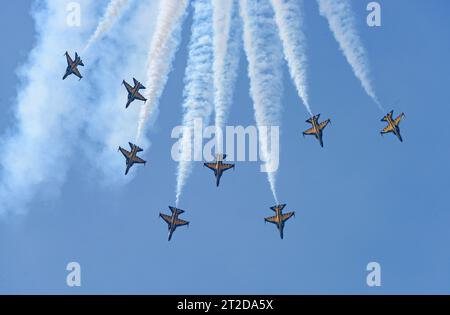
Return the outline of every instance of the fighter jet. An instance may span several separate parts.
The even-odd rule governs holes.
[[[388,133],[394,133],[398,138],[401,142],[403,142],[402,135],[401,137],[400,131],[399,124],[404,117],[405,117],[404,113],[401,113],[397,118],[393,119],[393,109],[392,111],[382,118],[381,121],[387,122],[388,124],[381,132],[380,131],[381,135]]]
[[[265,222],[274,223],[277,227],[280,233],[280,236],[282,240],[283,238],[283,234],[284,226],[285,222],[293,216],[295,216],[295,212],[290,212],[283,214],[282,211],[285,208],[286,204],[280,204],[282,205],[277,205],[270,208],[277,214],[274,216],[265,218]]]
[[[128,100],[126,106],[127,109],[131,103],[135,100],[140,100],[146,102],[147,100],[144,96],[139,93],[139,90],[143,89],[147,89],[141,83],[134,78],[133,79],[134,83],[134,87],[133,87],[124,80],[123,79],[123,84],[126,88],[128,92]]]
[[[306,120],[306,122],[311,124],[312,128],[309,129],[304,132],[303,131],[303,136],[308,135],[314,135],[319,141],[322,148],[323,146],[323,129],[330,123],[330,119],[325,120],[321,123],[319,123],[320,114],[318,114]]]
[[[168,237],[168,241],[170,241],[174,232],[175,232],[176,228],[180,226],[189,225],[189,222],[187,221],[182,220],[178,218],[178,216],[186,211],[169,206],[170,211],[171,210],[172,214],[171,216],[160,213],[160,217],[168,224],[168,228],[169,232]]]
[[[222,161],[226,159],[226,154],[216,154],[216,159],[214,162],[210,163],[204,163],[204,166],[214,171],[214,172],[216,179],[216,186],[218,187],[220,183],[220,180],[222,176],[224,171],[234,168],[235,168],[235,164],[231,164],[223,163],[224,162]]]
[[[137,156],[137,153],[144,151],[141,148],[130,142],[129,141],[129,145],[131,149],[131,151],[130,152],[120,147],[119,146],[119,151],[123,154],[126,159],[126,163],[127,169],[126,167],[125,175],[127,175],[129,171],[129,170],[135,163],[140,164],[146,164],[146,161],[145,161]]]
[[[67,61],[68,66],[67,64],[66,72],[63,77],[63,81],[64,80],[70,75],[72,74],[76,75],[80,80],[84,77],[79,73],[78,66],[84,66],[84,65],[81,59],[78,55],[79,54],[75,53],[75,58],[74,62],[66,50],[66,52],[65,54]]]

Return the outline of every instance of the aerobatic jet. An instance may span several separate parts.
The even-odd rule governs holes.
[[[306,122],[311,124],[313,126],[312,127],[304,132],[303,131],[303,136],[308,135],[314,135],[318,140],[320,143],[321,147],[323,147],[323,131],[328,124],[330,123],[330,119],[328,119],[320,123],[319,122],[320,114],[318,114],[306,120]]]
[[[70,56],[66,50],[65,54],[67,61],[68,66],[67,64],[66,72],[63,77],[63,81],[64,80],[70,75],[72,74],[76,75],[80,80],[84,77],[79,73],[78,66],[84,66],[84,65],[80,57],[76,52],[75,55],[75,60],[73,60]]]
[[[189,225],[189,222],[178,218],[179,215],[185,212],[186,211],[173,207],[169,206],[170,211],[171,210],[172,214],[171,216],[161,213],[160,212],[160,217],[168,224],[168,228],[169,232],[168,237],[168,241],[170,241],[172,237],[172,236],[175,231],[177,227],[182,226]]]
[[[272,210],[276,213],[275,216],[265,218],[265,222],[274,223],[279,231],[281,239],[283,239],[284,223],[288,220],[293,216],[295,216],[295,212],[282,213],[282,210],[285,208],[286,204],[280,204],[282,205],[278,205],[271,207],[271,211]]]
[[[218,187],[220,183],[220,180],[223,174],[223,172],[233,168],[234,170],[235,166],[234,164],[230,164],[224,163],[223,162],[226,158],[226,154],[216,154],[216,158],[214,162],[208,163],[204,163],[204,166],[214,171],[214,174],[216,178],[216,186]]]
[[[403,142],[402,135],[401,137],[399,125],[401,121],[405,116],[402,112],[397,118],[393,119],[393,110],[390,112],[380,120],[383,122],[387,122],[389,124],[381,131],[381,135],[388,133],[394,133],[401,142]]]
[[[135,163],[140,164],[146,164],[146,161],[142,159],[137,156],[137,153],[144,151],[141,148],[130,142],[129,141],[129,145],[132,151],[128,151],[120,147],[119,146],[119,151],[123,154],[126,159],[126,168],[125,175],[127,175],[130,169]]]
[[[134,100],[138,100],[146,102],[147,100],[139,91],[142,89],[146,89],[146,87],[144,86],[138,81],[134,78],[133,79],[134,83],[134,87],[133,87],[124,80],[123,80],[122,84],[126,87],[128,94],[128,100],[126,106],[127,109]]]

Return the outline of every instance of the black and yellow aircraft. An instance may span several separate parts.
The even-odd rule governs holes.
[[[220,183],[220,180],[222,176],[224,171],[235,168],[235,164],[231,164],[223,163],[223,160],[227,159],[226,158],[226,154],[216,154],[216,158],[214,162],[210,163],[204,163],[204,166],[214,171],[214,174],[216,178],[216,186],[218,187]]]
[[[81,59],[78,55],[79,54],[75,53],[75,60],[73,60],[70,56],[67,51],[66,51],[65,55],[67,60],[67,65],[66,72],[63,77],[63,81],[64,80],[70,75],[72,74],[76,75],[80,80],[84,77],[79,73],[78,66],[84,66],[84,65]]]
[[[387,122],[388,124],[381,132],[380,131],[381,135],[388,133],[394,133],[401,142],[403,142],[402,135],[401,137],[399,125],[401,121],[405,116],[405,114],[401,113],[397,118],[393,119],[393,110],[390,112],[380,120],[383,122]]]
[[[160,217],[168,224],[168,228],[169,232],[168,237],[168,241],[170,241],[174,232],[175,232],[176,228],[180,226],[189,225],[189,222],[187,221],[182,220],[178,218],[178,216],[186,211],[169,206],[170,211],[171,210],[172,214],[171,216],[160,213]]]
[[[146,102],[147,100],[144,96],[140,94],[139,90],[143,89],[147,89],[141,83],[134,78],[133,79],[134,83],[134,87],[133,87],[124,80],[123,80],[122,84],[126,87],[128,94],[128,100],[126,106],[127,109],[131,103],[135,100],[140,100]]]
[[[130,152],[120,147],[119,146],[119,151],[123,154],[126,159],[126,163],[127,169],[126,167],[125,175],[127,175],[129,171],[129,170],[135,163],[140,164],[146,164],[146,161],[138,157],[137,158],[137,153],[144,151],[141,148],[130,142],[129,141],[129,145],[131,149],[131,151]]]
[[[265,222],[276,224],[277,227],[279,231],[281,239],[283,239],[284,233],[283,234],[284,229],[284,225],[286,221],[290,219],[293,216],[295,216],[295,212],[282,213],[282,210],[285,208],[286,204],[280,204],[282,205],[277,205],[270,208],[272,210],[277,214],[274,216],[265,218]]]
[[[323,147],[323,131],[326,126],[330,123],[330,119],[325,120],[321,123],[319,123],[320,114],[318,114],[306,120],[306,122],[311,124],[313,126],[312,127],[304,132],[303,131],[303,136],[308,135],[314,135],[318,140],[320,143],[321,147]]]

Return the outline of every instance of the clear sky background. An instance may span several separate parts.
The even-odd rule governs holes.
[[[407,115],[401,126],[404,143],[400,143],[393,135],[380,137],[382,113],[364,92],[339,49],[325,19],[320,16],[316,1],[305,1],[308,44],[311,104],[313,111],[333,119],[324,136],[325,148],[321,148],[315,139],[301,137],[307,115],[285,68],[280,162],[278,189],[280,201],[287,204],[287,211],[296,211],[296,217],[286,223],[284,240],[280,240],[274,225],[264,224],[263,218],[273,214],[269,208],[274,203],[265,174],[259,172],[259,163],[237,163],[235,172],[224,174],[219,190],[215,186],[212,172],[197,165],[188,181],[180,206],[187,211],[182,217],[192,222],[189,228],[178,228],[171,242],[167,242],[167,225],[157,217],[159,212],[167,212],[174,199],[176,163],[171,159],[170,151],[174,141],[170,136],[173,126],[180,124],[182,95],[192,10],[183,27],[183,40],[161,102],[159,119],[151,132],[152,148],[143,157],[150,161],[146,167],[135,167],[131,181],[125,185],[102,185],[98,170],[82,151],[83,139],[74,145],[79,153],[68,157],[66,162],[69,168],[64,184],[53,194],[44,198],[37,196],[28,204],[26,214],[7,216],[0,221],[0,293],[61,293],[238,294],[360,293],[367,294],[450,293],[450,209],[447,198],[450,191],[449,142],[450,22],[448,18],[450,3],[445,0],[412,0],[382,1],[382,27],[370,28],[365,24],[367,1],[357,0],[353,5],[362,39],[369,53],[374,85],[385,107]],[[15,99],[19,85],[16,69],[24,63],[35,42],[34,24],[30,13],[31,1],[4,2],[0,14],[0,38],[4,41],[0,54],[0,102],[2,110],[0,129],[2,135],[14,125]],[[246,70],[247,64],[244,55],[228,125],[255,125]],[[372,261],[380,262],[382,270],[382,287],[371,288],[366,285],[366,265]],[[81,264],[82,285],[79,289],[66,286],[66,265],[73,260]],[[65,69],[64,50],[60,53],[61,77]],[[94,102],[79,106],[97,106]],[[123,175],[125,164],[117,172]],[[21,160],[19,149],[15,158]]]

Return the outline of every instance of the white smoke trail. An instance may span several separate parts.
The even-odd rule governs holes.
[[[244,26],[244,47],[249,65],[248,72],[250,80],[250,92],[254,106],[256,123],[258,127],[269,126],[278,126],[281,107],[281,101],[283,85],[282,82],[282,54],[279,48],[281,43],[276,32],[276,26],[273,19],[273,11],[271,6],[269,0],[240,0],[240,11]],[[268,148],[275,144],[271,144],[267,133],[259,133],[260,152],[269,169],[273,169],[274,160],[269,154]],[[276,171],[267,172],[269,183],[275,200],[278,204],[276,189]]]
[[[141,39],[151,33],[157,5],[156,1],[139,3],[137,12],[133,12],[133,19],[121,21],[120,28],[105,40],[98,43],[99,49],[80,55],[86,66],[78,68],[84,76],[83,80],[70,76],[64,81],[60,80],[67,65],[63,54],[67,49],[73,58],[75,50],[86,42],[86,35],[97,23],[99,17],[95,15],[101,2],[86,0],[77,1],[83,11],[83,23],[78,27],[67,27],[67,8],[69,4],[74,5],[72,0],[58,1],[48,0],[33,9],[33,16],[36,22],[36,44],[20,73],[20,82],[13,125],[7,134],[0,136],[1,145],[4,151],[0,159],[0,165],[2,170],[0,186],[0,215],[24,213],[32,199],[56,195],[65,180],[67,171],[76,157],[78,161],[82,160],[83,153],[86,153],[87,162],[104,172],[108,182],[125,182],[123,157],[116,152],[119,145],[124,145],[135,136],[135,123],[139,114],[137,109],[125,112],[124,106],[126,101],[124,90],[120,85],[120,78],[139,71],[146,58],[148,45]],[[91,177],[93,173],[89,168],[84,174]],[[124,44],[120,41],[126,34],[128,39]],[[146,28],[138,28],[145,23]],[[98,183],[98,175],[94,181]]]
[[[205,124],[209,124],[209,119],[213,109],[212,102],[213,104],[213,76],[212,71],[213,67],[212,8],[210,0],[197,0],[193,2],[194,7],[194,11],[191,40],[190,39],[188,62],[185,75],[185,84],[183,108],[184,112],[183,121],[183,126],[193,134],[195,120],[200,120]],[[181,145],[181,155],[184,159],[179,163],[177,171],[176,204],[178,206],[181,194],[186,181],[192,170],[192,158],[187,158],[190,154],[190,144],[191,138],[184,132]]]
[[[85,106],[90,109],[86,118],[87,122],[84,131],[87,136],[82,148],[88,158],[95,157],[90,163],[95,168],[99,170],[100,174],[96,172],[86,172],[86,176],[95,177],[95,183],[114,187],[125,184],[132,180],[135,173],[140,174],[141,167],[133,167],[128,175],[124,177],[124,169],[125,165],[123,156],[116,151],[119,146],[128,146],[129,141],[133,142],[136,134],[136,123],[139,118],[140,107],[132,106],[126,109],[127,93],[124,87],[120,85],[123,78],[131,81],[131,77],[141,78],[145,76],[145,69],[142,65],[146,63],[150,40],[155,28],[155,24],[158,13],[159,1],[152,1],[136,1],[133,10],[128,10],[113,32],[109,33],[107,38],[97,43],[95,50],[90,50],[86,56],[90,58],[89,65],[95,65],[89,75],[85,76],[86,84],[94,87],[94,91],[91,95],[96,106]],[[149,140],[143,136],[139,145],[145,148]]]
[[[87,51],[92,45],[94,43],[106,32],[111,28],[120,16],[126,5],[128,4],[129,0],[111,0],[107,7],[104,15],[99,22],[95,31],[88,41],[84,49],[83,48],[83,53]]]
[[[313,116],[310,106],[309,101],[307,79],[307,62],[308,62],[306,54],[306,37],[304,31],[302,8],[302,0],[271,0],[272,5],[275,13],[275,20],[278,27],[280,37],[283,45],[284,55],[288,65],[290,73],[296,87],[299,96],[303,102],[309,114]]]
[[[82,24],[78,27],[68,27],[66,8],[71,1],[57,1],[47,0],[34,7],[32,13],[35,22],[36,45],[30,53],[26,64],[22,66],[20,73],[20,82],[15,107],[15,118],[12,126],[8,132],[0,137],[2,150],[0,161],[2,171],[0,186],[0,214],[10,214],[23,213],[31,199],[37,195],[51,195],[58,191],[65,178],[69,162],[74,155],[78,136],[85,117],[85,108],[84,104],[88,104],[87,98],[89,87],[72,75],[62,82],[62,76],[67,65],[63,54],[67,49],[73,58],[75,47],[81,46],[86,39],[81,35],[91,29],[94,18],[90,12],[96,12],[96,2],[85,0],[78,0],[79,5],[85,10]],[[85,69],[80,67],[80,71],[84,73]]]
[[[240,41],[241,31],[237,0],[212,0],[213,10],[213,33],[214,55],[214,62],[213,66],[215,94],[214,96],[215,112],[215,125],[218,133],[222,131],[226,122],[229,110],[231,105],[234,86],[237,77],[240,53]],[[217,137],[217,153],[222,153],[223,146],[222,137]]]
[[[363,45],[356,29],[354,16],[352,10],[350,0],[317,0],[319,5],[320,14],[328,20],[329,26],[342,51],[348,62],[351,66],[355,75],[360,81],[365,91],[383,112],[384,110],[375,93],[370,77],[370,69],[366,50]]]
[[[139,119],[136,140],[138,143],[148,120],[152,123],[152,119],[157,115],[159,99],[167,82],[172,63],[179,45],[181,38],[181,28],[189,1],[187,0],[161,0],[160,12],[157,19],[155,32],[150,45],[147,64],[147,74],[145,96],[147,100],[146,104],[142,107]]]

